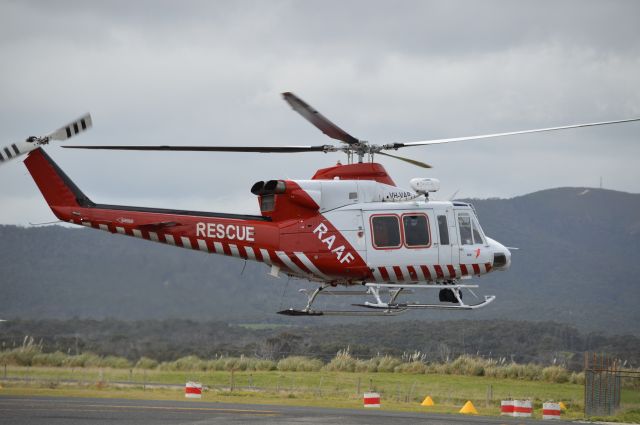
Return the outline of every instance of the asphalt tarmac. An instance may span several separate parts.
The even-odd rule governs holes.
[[[528,424],[549,422],[511,418],[415,413],[390,412],[378,410],[336,409],[266,405],[257,405],[218,403],[191,401],[157,401],[113,399],[0,396],[0,424],[31,425],[127,424],[145,425],[158,424],[188,424],[192,425],[217,424],[337,424],[341,425],[356,424],[391,424],[395,425],[416,424],[450,425],[461,424]],[[570,422],[552,421],[556,424],[569,424]]]

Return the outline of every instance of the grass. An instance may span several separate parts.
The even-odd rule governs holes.
[[[566,417],[581,418],[583,386],[569,383],[553,384],[542,382],[469,376],[424,374],[386,373],[359,373],[316,371],[304,372],[282,371],[238,371],[233,373],[233,391],[231,391],[231,373],[226,371],[201,371],[195,372],[156,370],[93,368],[7,367],[7,377],[32,379],[17,383],[6,380],[0,394],[28,395],[44,395],[168,399],[183,399],[182,389],[158,388],[142,390],[143,383],[182,384],[188,380],[197,380],[209,387],[204,399],[210,401],[328,407],[362,408],[362,393],[370,389],[382,393],[383,409],[409,411],[426,411],[442,413],[456,413],[467,400],[472,400],[480,414],[499,415],[499,400],[506,398],[531,398],[538,405],[547,400],[562,400],[570,407]],[[435,407],[425,408],[418,405],[429,394],[436,403]],[[137,388],[119,388],[114,381],[131,381],[137,383]],[[635,391],[628,401],[640,405],[640,395]],[[487,393],[490,385],[493,393],[493,400],[487,404]],[[78,380],[78,384],[64,384],[63,380]]]
[[[338,355],[334,360],[324,367],[320,361],[302,357],[291,357],[255,370],[246,369],[246,362],[257,362],[250,358],[225,358],[213,360],[184,359],[159,365],[153,359],[141,359],[138,367],[117,368],[101,367],[6,366],[6,379],[2,380],[5,370],[0,368],[1,394],[175,400],[184,400],[182,385],[189,380],[201,381],[207,388],[203,399],[207,401],[344,408],[362,408],[362,393],[371,390],[381,392],[383,409],[415,412],[456,413],[467,400],[471,400],[481,415],[498,415],[500,400],[509,398],[534,400],[534,412],[539,416],[542,402],[549,400],[562,401],[570,408],[562,416],[567,419],[583,419],[583,385],[566,379],[558,379],[557,375],[565,373],[563,369],[553,368],[537,369],[515,366],[513,374],[517,379],[487,373],[483,376],[474,376],[477,365],[472,358],[439,367],[436,372],[425,371],[419,362],[399,363],[398,359],[382,357],[364,361]],[[623,412],[614,417],[603,418],[609,421],[640,422],[640,390],[624,388],[622,394]],[[241,370],[220,370],[212,362],[230,363]],[[436,406],[427,408],[418,405],[428,395],[434,399]],[[529,371],[539,373],[542,379],[532,380]],[[199,368],[185,367],[185,361],[189,366],[201,361]],[[175,387],[164,387],[145,384],[175,385]],[[128,382],[126,387],[117,382]]]

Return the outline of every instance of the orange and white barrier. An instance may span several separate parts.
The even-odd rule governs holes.
[[[561,408],[560,403],[548,402],[543,403],[543,416],[542,416],[544,420],[559,420],[561,415]]]
[[[197,382],[192,382],[190,381],[186,383],[185,388],[185,397],[188,398],[195,398],[200,399],[202,396],[202,384]]]
[[[364,407],[379,408],[380,408],[380,394],[378,393],[368,392],[370,393],[364,393]]]
[[[514,416],[514,400],[502,400],[501,403],[501,415],[512,416]]]
[[[514,400],[514,412],[513,416],[518,417],[531,417],[533,412],[532,403],[530,400]]]

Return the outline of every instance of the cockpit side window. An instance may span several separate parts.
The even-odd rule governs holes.
[[[476,244],[480,244],[484,245],[485,243],[484,239],[482,236],[480,228],[478,223],[476,219],[474,217],[473,222],[473,231],[474,243]]]
[[[471,218],[468,214],[462,214],[462,213],[458,215],[458,223],[460,236],[460,240],[462,245],[472,245],[473,243],[472,229]]]

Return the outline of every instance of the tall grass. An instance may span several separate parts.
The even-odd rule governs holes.
[[[282,371],[293,371],[304,372],[319,371],[323,367],[323,363],[319,360],[302,356],[291,356],[280,360],[277,364],[277,370]]]
[[[331,372],[436,374],[476,376],[562,383],[584,384],[584,373],[571,372],[561,366],[543,366],[535,364],[526,364],[508,363],[467,355],[460,356],[452,361],[444,362],[427,362],[424,355],[418,352],[405,354],[401,357],[379,356],[364,360],[354,357],[348,347],[341,350],[326,364],[317,359],[303,356],[291,356],[275,361],[243,356],[237,357],[220,357],[206,360],[195,356],[186,356],[173,361],[160,363],[148,357],[142,357],[136,362],[134,367],[140,369],[154,369],[170,371],[281,371],[312,372],[321,370]],[[125,358],[114,356],[100,356],[90,353],[70,355],[61,352],[43,353],[41,345],[34,343],[33,338],[27,337],[21,346],[10,350],[0,351],[0,365],[86,368],[91,367],[106,367],[120,369],[133,367],[131,362]],[[635,381],[624,386],[638,386]]]

